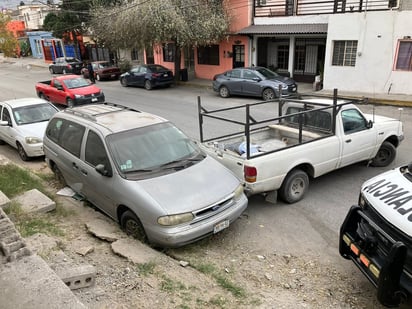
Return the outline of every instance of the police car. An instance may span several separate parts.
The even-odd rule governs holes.
[[[341,227],[339,247],[340,254],[347,259],[351,259],[362,272],[377,289],[377,297],[381,304],[390,307],[398,306],[401,302],[412,306],[412,162],[411,164],[399,167],[381,174],[365,182],[362,186],[358,204],[351,207]]]

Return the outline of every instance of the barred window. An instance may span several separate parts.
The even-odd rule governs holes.
[[[198,47],[198,64],[217,65],[219,65],[219,45],[212,45],[210,46],[204,46]]]
[[[357,45],[357,41],[334,41],[333,50],[332,65],[337,66],[355,66],[356,61]]]
[[[410,71],[412,71],[412,40],[399,40],[398,42],[398,46],[395,63],[395,70]]]
[[[163,61],[166,62],[174,62],[175,56],[175,44],[173,43],[167,43],[163,45]]]

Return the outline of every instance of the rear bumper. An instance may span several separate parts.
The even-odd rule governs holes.
[[[412,274],[407,273],[404,269],[405,262],[408,248],[405,244],[392,238],[382,227],[377,225],[363,211],[358,205],[351,207],[340,229],[339,247],[339,251],[342,257],[352,260],[360,270],[377,289],[377,297],[380,303],[389,307],[396,307],[402,302],[412,304],[411,296],[412,294]],[[363,240],[358,234],[360,222],[367,222],[372,234],[376,236],[373,242],[363,235]],[[380,247],[379,242],[384,242],[390,248],[387,252]]]

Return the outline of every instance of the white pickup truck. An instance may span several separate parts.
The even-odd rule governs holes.
[[[198,105],[201,148],[234,172],[244,183],[246,192],[250,195],[260,193],[265,194],[268,201],[276,202],[278,193],[281,199],[288,203],[294,203],[302,199],[308,188],[310,178],[314,178],[342,167],[358,162],[365,161],[374,166],[387,166],[395,159],[397,147],[403,139],[403,126],[399,120],[381,116],[365,114],[355,105],[363,102],[337,97],[336,89],[333,98],[310,97],[303,99],[280,99],[214,110],[207,110],[198,97]],[[237,128],[224,135],[205,138],[207,131],[217,132],[218,125],[222,126],[224,121],[224,127]],[[278,114],[268,119],[269,114],[274,111]],[[205,120],[210,127],[206,128]]]

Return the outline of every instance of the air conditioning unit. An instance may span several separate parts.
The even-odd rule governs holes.
[[[399,5],[401,0],[388,0],[388,8],[393,9],[391,10],[399,9]]]

